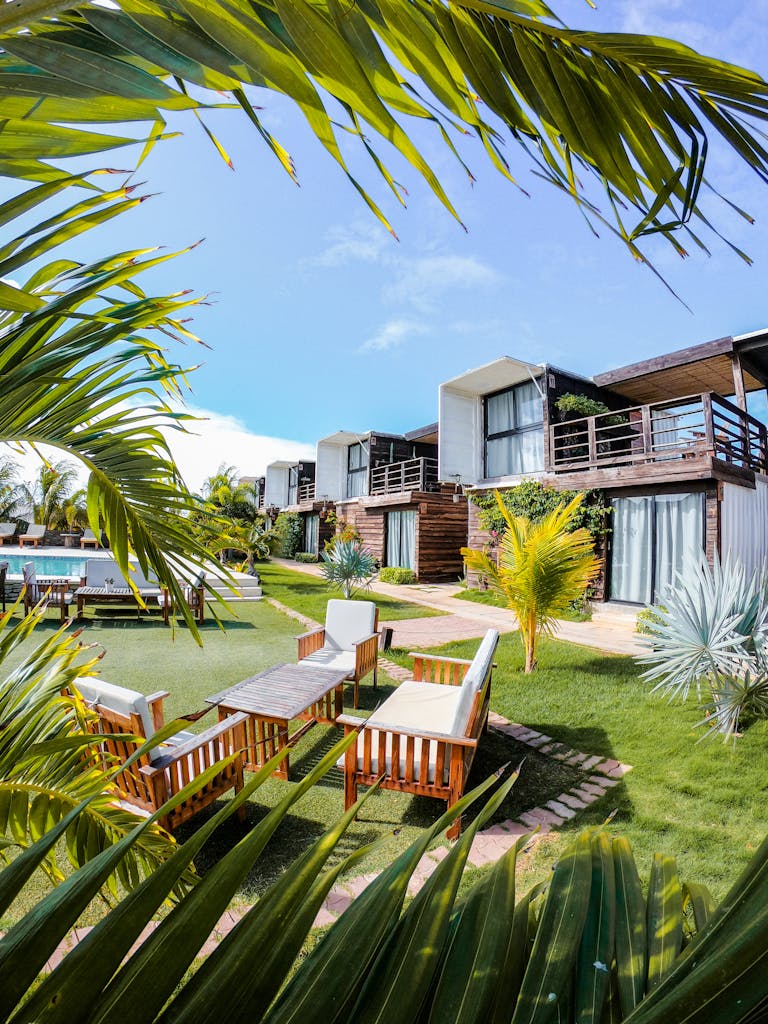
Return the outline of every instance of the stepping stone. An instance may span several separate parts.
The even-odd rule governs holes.
[[[569,807],[558,801],[554,800],[547,801],[546,807],[561,818],[568,820],[572,819],[576,816],[576,812],[573,808]]]
[[[586,771],[593,770],[595,766],[599,764],[603,760],[601,756],[594,755],[586,759],[582,767]]]
[[[321,907],[313,923],[313,928],[325,927],[333,923],[337,919],[334,915],[330,913],[323,907]]]
[[[556,800],[575,810],[579,810],[584,809],[587,805],[572,792],[560,794]]]
[[[348,894],[333,888],[326,898],[323,905],[332,915],[338,916],[344,912],[352,903],[352,897]]]
[[[602,788],[613,787],[619,784],[619,780],[614,778],[610,778],[603,776],[596,776],[594,775],[589,777],[589,783],[591,783]]]

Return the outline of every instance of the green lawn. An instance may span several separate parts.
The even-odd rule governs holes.
[[[257,568],[262,581],[264,594],[319,622],[323,622],[325,618],[325,608],[329,598],[342,596],[340,592],[330,591],[324,581],[320,578],[273,563],[260,563]],[[358,593],[358,599],[374,600],[379,608],[381,621],[433,616],[445,614],[417,604],[383,595],[373,590]]]
[[[508,602],[504,597],[492,590],[483,590],[467,587],[453,595],[456,599],[503,608],[508,608]],[[592,617],[589,608],[578,607],[570,609],[565,613],[560,614],[559,618],[569,621],[590,621]]]
[[[695,744],[696,708],[671,706],[649,694],[630,658],[612,656],[554,641],[541,643],[539,671],[530,676],[523,675],[520,639],[512,633],[501,637],[492,694],[492,708],[509,718],[527,724],[579,750],[631,763],[635,769],[606,797],[537,847],[527,865],[525,882],[545,878],[568,836],[586,825],[599,823],[614,809],[618,810],[611,829],[630,837],[646,875],[655,849],[676,854],[684,877],[705,881],[719,899],[768,831],[768,803],[765,799],[765,755],[768,721],[749,726],[735,749],[716,743]],[[227,619],[225,632],[210,623],[203,628],[204,647],[200,649],[182,627],[174,636],[155,619],[138,623],[134,616],[88,617],[82,640],[103,645],[102,676],[111,681],[149,692],[162,688],[172,692],[167,707],[169,717],[202,707],[205,697],[276,662],[295,660],[297,623],[265,603],[236,604],[239,620]],[[365,842],[378,844],[357,871],[378,870],[443,810],[439,801],[393,793],[374,794],[340,846],[339,857]],[[238,899],[247,903],[343,811],[342,775],[334,770],[298,803],[253,870]],[[515,816],[558,795],[584,776],[520,744],[490,733],[482,742],[472,774],[477,782],[503,763],[523,764],[520,781],[496,819]],[[291,758],[294,778],[307,771],[340,735],[337,731],[317,726],[301,741]],[[258,821],[292,785],[275,779],[263,785],[249,806],[249,822]],[[361,687],[362,714],[368,714],[396,685],[382,671],[377,693],[366,681]],[[239,839],[243,831],[233,822],[207,848],[199,870]],[[477,641],[454,643],[441,649],[455,656],[472,656]],[[48,632],[59,625],[52,616],[40,629]],[[395,651],[392,658],[407,664],[405,653]],[[202,729],[213,719],[211,714],[196,725]]]

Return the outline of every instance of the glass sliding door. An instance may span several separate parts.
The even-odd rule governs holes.
[[[415,509],[400,511],[394,511],[387,513],[387,543],[386,562],[387,566],[391,566],[415,569]]]
[[[304,551],[315,554],[319,554],[319,515],[315,514],[305,516],[305,526]]]
[[[613,524],[610,577],[610,599],[641,604],[663,601],[664,591],[675,582],[677,575],[700,558],[704,548],[704,493],[683,493],[613,499]]]

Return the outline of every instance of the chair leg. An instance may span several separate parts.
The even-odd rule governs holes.
[[[373,689],[376,690],[377,688],[378,666],[379,665],[375,664],[373,672]]]
[[[353,681],[353,706],[356,710],[358,708],[359,696],[359,683],[356,677]]]
[[[357,783],[354,774],[345,771],[344,782],[344,791],[345,811],[350,809],[357,800]]]

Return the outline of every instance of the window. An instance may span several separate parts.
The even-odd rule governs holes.
[[[399,511],[394,511],[387,513],[387,542],[386,565],[414,569],[415,549],[415,509]]]
[[[316,555],[319,554],[319,515],[315,514],[305,516],[304,551],[312,553]]]
[[[678,573],[695,564],[704,549],[704,493],[679,493],[612,499],[613,513],[610,594],[612,600],[643,604],[663,602],[665,590],[674,584]]]
[[[298,487],[299,467],[295,466],[289,468],[288,481],[288,498],[287,502],[288,506],[297,504],[298,500]]]
[[[485,476],[489,478],[530,473],[544,470],[543,400],[535,383],[531,380],[485,398]]]
[[[345,498],[364,496],[369,492],[367,487],[369,455],[367,442],[359,442],[348,446],[347,486]]]

